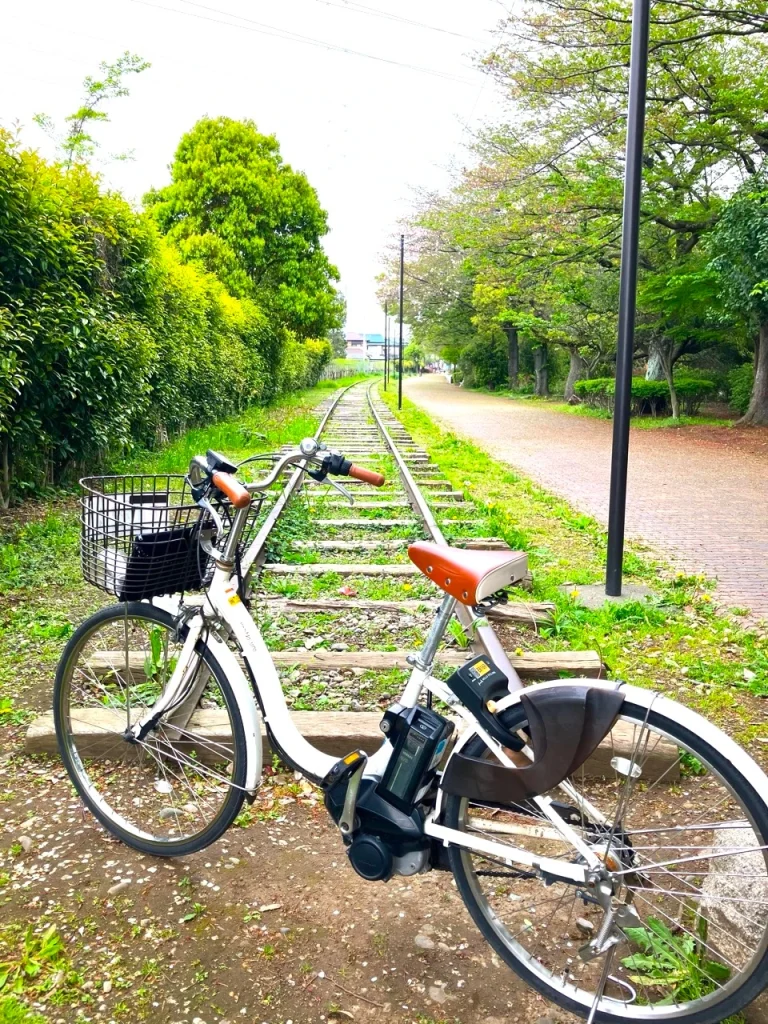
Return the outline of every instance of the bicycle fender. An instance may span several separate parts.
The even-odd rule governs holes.
[[[212,636],[208,636],[207,645],[223,669],[233,690],[244,729],[247,752],[245,790],[251,797],[258,789],[261,782],[263,757],[261,723],[250,685],[234,654],[226,644]]]
[[[520,702],[528,721],[527,732],[534,759],[529,765],[519,768],[467,756],[460,750],[454,752],[447,765],[440,786],[445,792],[473,799],[494,802],[520,802],[547,792],[574,773],[591,755],[613,726],[625,697],[620,682],[594,686],[594,681],[582,679],[529,688],[514,695],[515,700],[500,702],[508,707]]]

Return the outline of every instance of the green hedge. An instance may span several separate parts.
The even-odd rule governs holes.
[[[728,373],[728,400],[732,408],[743,414],[747,412],[750,403],[754,382],[754,366],[751,362],[735,368]]]
[[[150,219],[134,211],[120,196],[102,191],[98,178],[79,165],[68,171],[18,149],[10,135],[0,130],[0,504],[43,485],[58,485],[139,445],[146,447],[174,432],[237,412],[253,402],[265,402],[279,392],[314,384],[332,353],[327,341],[299,341],[283,330],[273,329],[259,307],[250,300],[233,298],[215,276],[181,263],[174,249],[160,237]]]
[[[650,381],[637,377],[633,377],[631,387],[631,414],[636,416],[649,415],[656,417],[668,415],[670,410],[670,393],[667,381]],[[696,415],[703,401],[717,389],[713,380],[682,374],[674,377],[675,389],[679,400],[681,412],[685,415]],[[598,378],[575,382],[575,393],[588,406],[613,411],[615,384],[614,378]]]

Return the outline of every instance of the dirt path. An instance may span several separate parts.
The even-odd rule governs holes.
[[[682,568],[718,578],[718,599],[726,605],[749,608],[756,615],[768,618],[768,431],[697,427],[631,431],[627,521],[628,535],[639,538],[672,556]],[[517,468],[606,524],[610,469],[611,423],[559,413],[529,403],[468,391],[447,383],[441,375],[427,375],[405,381],[406,396],[457,434],[480,445],[495,457]]]
[[[0,790],[4,836],[0,840],[0,935],[13,922],[55,924],[65,944],[64,958],[44,965],[41,980],[54,983],[38,1004],[51,1024],[147,1022],[153,1024],[316,1024],[348,1021],[405,1024],[572,1024],[577,1018],[558,1012],[525,986],[494,955],[470,919],[447,872],[368,884],[354,873],[314,789],[290,776],[271,776],[240,828],[232,828],[222,840],[200,854],[170,862],[142,856],[111,839],[74,798],[58,759],[40,759],[34,764],[12,753],[0,759]],[[26,783],[19,783],[18,764],[23,764]]]

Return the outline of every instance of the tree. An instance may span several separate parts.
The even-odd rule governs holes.
[[[727,204],[711,240],[712,264],[719,274],[725,302],[734,315],[745,318],[755,337],[755,376],[750,405],[740,423],[754,425],[768,425],[768,183],[761,177],[759,181],[749,183]]]
[[[252,120],[202,119],[180,140],[171,169],[172,184],[146,194],[145,203],[162,232],[177,245],[184,260],[198,263],[218,275],[233,295],[254,298],[273,318],[303,338],[324,337],[343,322],[343,301],[333,286],[339,275],[324,253],[320,240],[328,232],[327,217],[306,177],[283,162],[276,137],[260,134]]]
[[[48,115],[36,114],[34,121],[56,141],[62,154],[64,166],[68,169],[75,163],[87,163],[98,147],[98,143],[91,133],[90,127],[94,122],[101,123],[109,121],[108,113],[100,108],[109,100],[130,95],[125,80],[128,75],[141,73],[150,67],[150,63],[126,50],[114,63],[102,62],[100,66],[101,75],[97,78],[88,75],[83,82],[85,94],[81,107],[65,119],[70,124],[65,136],[58,136],[54,123]],[[126,159],[126,153],[117,158]]]
[[[428,358],[424,345],[418,341],[413,340],[404,348],[403,355],[404,361],[414,368],[418,373],[426,365]]]

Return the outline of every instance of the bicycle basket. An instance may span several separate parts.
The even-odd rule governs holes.
[[[125,601],[147,599],[155,596],[205,588],[214,571],[212,560],[201,545],[201,539],[208,539],[215,543],[222,541],[209,514],[194,503],[184,475],[138,475],[89,477],[81,480],[81,565],[84,578],[93,585]],[[253,533],[263,498],[254,496],[239,547],[247,545]],[[226,498],[211,498],[227,533],[234,519],[234,510]]]

